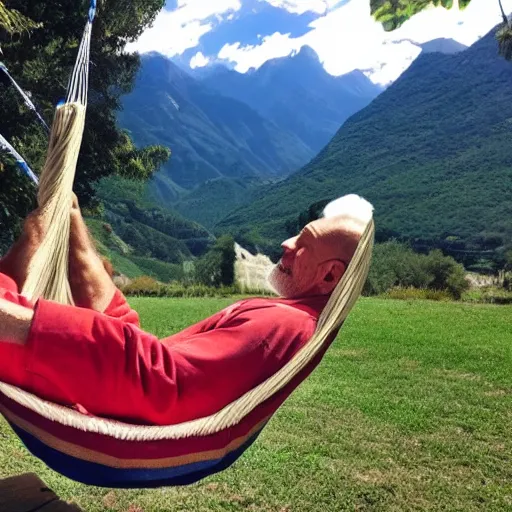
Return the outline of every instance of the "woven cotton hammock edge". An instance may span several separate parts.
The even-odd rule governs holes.
[[[70,210],[72,199],[72,190],[85,123],[88,88],[89,61],[92,26],[96,10],[96,0],[92,0],[86,25],[69,85],[66,101],[57,107],[51,131],[47,157],[40,178],[38,196],[38,204],[43,213],[48,230],[45,238],[30,262],[27,279],[21,293],[30,299],[35,300],[40,297],[66,304],[74,304],[68,279],[68,268],[70,221]]]
[[[289,362],[270,378],[214,414],[188,422],[166,426],[142,426],[86,415],[69,408],[49,402],[11,385],[0,383],[0,410],[30,451],[54,469],[71,478],[85,483],[110,487],[147,487],[189,484],[232,464],[254,440],[283,400],[278,395],[307,368],[341,326],[359,297],[367,277],[373,248],[374,224],[372,219],[366,227],[352,260],[319,318],[315,332],[310,340]],[[90,36],[94,10],[89,17],[70,85],[67,102],[58,107],[51,133],[48,155],[41,177],[38,201],[50,221],[48,235],[31,262],[30,275],[22,293],[34,299],[41,297],[73,304],[67,276],[70,226],[69,217],[73,181],[84,127],[87,93]]]

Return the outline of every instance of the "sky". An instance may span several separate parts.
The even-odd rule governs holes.
[[[469,46],[501,21],[497,0],[473,0],[465,10],[436,8],[430,8],[414,17],[397,30],[387,33],[370,15],[369,0],[167,0],[166,6],[157,17],[152,27],[145,31],[137,42],[130,44],[127,49],[141,53],[158,52],[171,58],[177,58],[194,68],[221,62],[243,73],[252,68],[258,68],[269,59],[290,55],[299,51],[306,44],[316,51],[327,72],[337,76],[359,68],[375,83],[387,85],[396,79],[422,51],[418,44],[438,38],[451,38]],[[504,9],[512,11],[512,0],[503,0]]]

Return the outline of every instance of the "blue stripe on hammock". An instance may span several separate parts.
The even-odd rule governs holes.
[[[85,461],[65,454],[48,446],[32,435],[11,423],[12,428],[32,454],[40,459],[52,469],[73,480],[89,485],[112,488],[150,488],[166,486],[178,486],[192,484],[204,478],[227,468],[233,464],[254,442],[262,431],[263,427],[245,442],[242,446],[219,459],[188,464],[172,468],[144,469],[124,469],[112,468],[101,464]]]

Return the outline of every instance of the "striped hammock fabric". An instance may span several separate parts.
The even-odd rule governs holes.
[[[93,416],[43,400],[34,395],[4,383],[0,383],[0,411],[29,450],[52,468],[67,477],[88,484],[106,487],[137,488],[189,484],[228,467],[254,442],[274,413],[296,387],[305,379],[318,363],[359,297],[368,273],[374,240],[374,222],[370,220],[348,267],[319,318],[315,332],[307,344],[276,373],[250,391],[212,415],[175,425],[163,426],[141,426]],[[72,186],[85,118],[90,37],[96,4],[93,0],[78,59],[69,88],[68,101],[58,108],[52,130],[47,161],[41,177],[39,201],[51,214],[56,227],[48,236],[30,269],[32,275],[23,293],[33,298],[41,296],[69,303],[71,294],[67,282],[67,256],[66,247],[69,237],[69,211]]]

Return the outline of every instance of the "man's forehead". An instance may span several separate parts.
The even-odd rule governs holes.
[[[309,233],[315,237],[319,237],[323,235],[326,235],[339,230],[341,226],[339,219],[331,218],[321,218],[311,222],[305,226],[304,231]]]
[[[351,258],[360,237],[362,226],[357,223],[351,218],[342,216],[327,218],[321,218],[311,222],[304,228],[303,232],[308,234],[310,246],[314,248],[316,254],[323,259],[340,259],[348,261]]]

